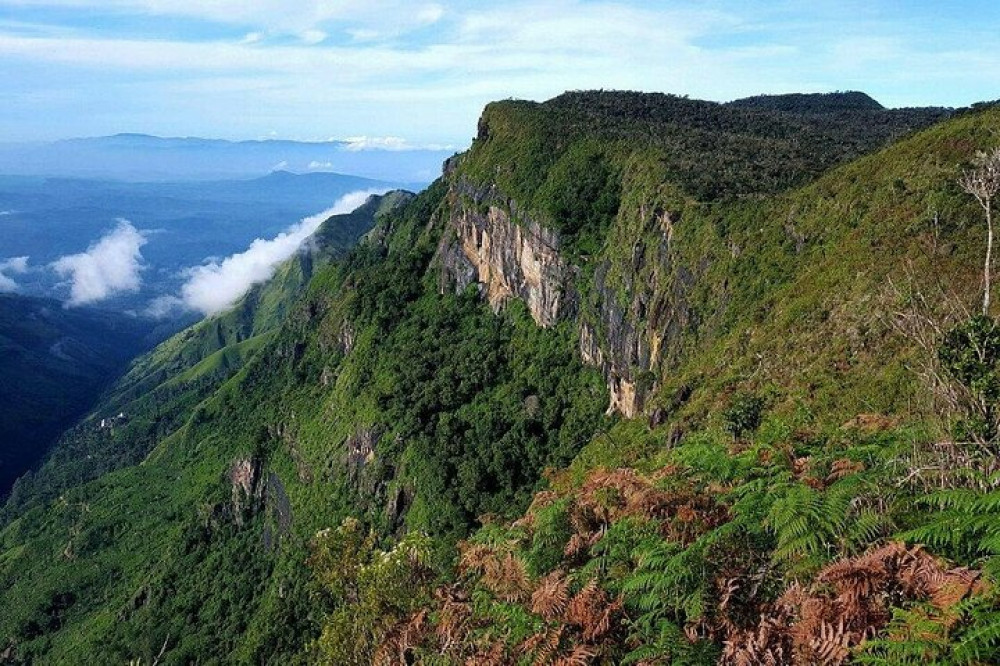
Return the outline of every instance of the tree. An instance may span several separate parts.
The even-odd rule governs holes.
[[[347,518],[338,528],[321,531],[314,539],[309,564],[331,608],[323,622],[321,634],[311,646],[310,656],[313,663],[346,666],[366,664],[409,663],[407,654],[410,646],[397,634],[413,629],[406,621],[414,611],[430,604],[434,572],[429,565],[431,539],[419,532],[410,532],[390,550],[382,551],[376,547],[374,536],[355,519]]]
[[[984,288],[983,315],[988,315],[990,300],[991,274],[991,261],[993,238],[992,213],[992,200],[1000,191],[1000,147],[987,151],[980,151],[973,160],[973,168],[965,170],[958,182],[964,191],[974,197],[984,210],[987,227],[987,245],[984,269]]]

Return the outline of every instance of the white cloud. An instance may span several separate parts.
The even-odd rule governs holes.
[[[326,40],[327,35],[323,30],[311,29],[302,32],[300,35],[302,42],[308,45],[314,45],[319,44]]]
[[[615,88],[680,91],[717,100],[731,91],[736,80],[749,92],[758,92],[769,83],[760,63],[774,56],[729,48],[706,49],[695,45],[697,38],[739,29],[740,19],[720,13],[561,0],[548,4],[518,2],[498,8],[471,8],[447,12],[448,30],[433,41],[376,40],[393,34],[397,27],[372,21],[349,23],[341,30],[323,25],[324,32],[355,35],[357,42],[338,43],[331,37],[319,47],[279,40],[270,45],[170,40],[109,39],[84,35],[35,37],[0,32],[0,58],[50,63],[125,76],[144,76],[144,72],[190,73],[150,92],[175,108],[175,117],[214,117],[233,104],[253,104],[267,125],[286,124],[321,106],[341,125],[355,125],[375,134],[401,128],[417,133],[448,131],[448,137],[458,138],[456,126],[472,128],[484,102],[511,96],[542,99],[570,89]],[[432,5],[415,5],[400,12],[415,26],[418,12],[428,21],[437,14]],[[140,99],[147,88],[137,85],[131,93]],[[670,63],[655,68],[649,63]]]
[[[239,26],[249,26],[287,34],[300,34],[304,31],[328,22],[359,24],[369,26],[399,26],[428,24],[438,20],[443,11],[437,4],[416,5],[405,0],[298,0],[291,2],[282,0],[134,0],[13,0],[13,5],[51,7],[55,6],[101,12],[139,13],[154,16],[181,16]]]
[[[17,274],[26,272],[28,267],[28,256],[22,256],[0,260],[0,293],[17,291],[18,287],[17,283],[7,274]]]
[[[851,3],[822,2],[824,20],[813,23],[795,2],[626,2],[567,0],[460,3],[390,0],[259,0],[104,0],[95,4],[105,11],[189,16],[231,24],[233,37],[216,40],[181,39],[170,33],[156,38],[119,38],[106,31],[58,27],[25,32],[0,24],[0,72],[10,72],[0,134],[51,136],[51,117],[61,117],[60,132],[79,134],[109,133],[132,127],[153,127],[159,133],[253,136],[278,128],[282,136],[301,135],[305,123],[313,134],[405,135],[414,140],[446,139],[460,145],[475,133],[475,122],[485,102],[513,97],[543,100],[569,89],[609,88],[675,92],[718,101],[757,93],[864,88],[883,102],[896,104],[965,103],[984,98],[1000,84],[1000,56],[995,33],[971,28],[960,39],[923,34],[893,20],[870,20]],[[14,5],[64,5],[83,11],[92,5],[86,0],[14,0]],[[309,45],[301,38],[313,30],[329,35],[320,45]],[[41,73],[29,82],[13,75],[27,65]],[[253,108],[255,113],[233,116],[232,108]],[[92,110],[81,118],[78,108]]]
[[[366,150],[409,151],[425,150],[436,151],[452,150],[454,146],[439,144],[414,144],[401,137],[391,136],[353,136],[341,140],[345,144],[342,149],[353,152],[357,152]]]
[[[416,19],[418,23],[426,25],[432,24],[438,22],[444,14],[444,8],[438,4],[430,4],[423,7],[417,12]]]
[[[308,164],[308,169],[313,170],[317,170],[332,169],[334,165],[330,162],[321,162],[314,160]]]
[[[285,170],[288,168],[289,164],[287,160],[282,160],[276,164],[271,167],[271,172]]]
[[[353,28],[346,31],[354,40],[358,42],[373,41],[379,39],[383,34],[377,30],[364,28]]]
[[[0,262],[0,270],[5,270],[14,273],[23,273],[27,271],[29,258],[26,256],[9,258]]]
[[[156,298],[152,300],[143,313],[147,316],[156,319],[164,319],[178,313],[185,311],[184,301],[179,297],[171,295],[164,295]]]
[[[0,271],[6,270],[12,273],[25,273],[28,269],[28,257],[10,257],[12,258],[0,261]]]
[[[268,280],[281,262],[292,256],[326,219],[333,215],[351,212],[366,201],[369,196],[385,192],[377,188],[349,193],[342,197],[330,209],[306,218],[270,240],[255,239],[246,251],[232,255],[220,262],[214,261],[188,270],[188,279],[181,289],[181,300],[186,307],[209,315],[221,312],[236,302],[251,286]],[[175,301],[159,299],[154,303],[159,309],[173,307]]]
[[[126,220],[121,219],[117,227],[88,248],[86,252],[61,257],[51,265],[60,276],[69,278],[71,291],[68,305],[80,305],[100,301],[116,294],[138,290],[141,284],[140,273],[142,266],[141,248],[146,242],[145,236]]]
[[[5,210],[4,211],[0,211],[0,217],[13,215],[15,211]]]
[[[394,137],[392,136],[380,137],[356,136],[343,139],[346,142],[345,149],[353,152],[371,149],[394,150],[406,150],[406,140],[400,137]]]

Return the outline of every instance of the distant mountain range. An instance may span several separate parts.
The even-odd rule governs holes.
[[[437,146],[409,148],[400,143],[394,150],[366,149],[366,143],[336,140],[312,142],[274,140],[232,141],[191,137],[171,138],[128,133],[102,137],[69,139],[46,143],[16,143],[0,144],[0,174],[106,178],[134,181],[201,180],[254,177],[281,170],[299,173],[320,172],[337,172],[407,183],[429,183],[439,172],[442,161],[453,153],[451,149]]]

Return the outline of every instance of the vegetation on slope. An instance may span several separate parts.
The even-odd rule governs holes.
[[[952,355],[899,335],[913,311],[951,331],[962,303],[975,302],[982,251],[977,209],[954,183],[960,169],[1000,124],[996,110],[959,116],[861,159],[852,159],[940,116],[940,111],[888,112],[861,104],[843,111],[781,110],[725,106],[655,95],[578,93],[540,105],[509,101],[488,107],[474,149],[449,164],[445,177],[406,205],[385,214],[365,241],[341,260],[276,281],[296,288],[203,324],[146,357],[111,395],[129,401],[137,430],[104,443],[70,435],[41,482],[24,490],[0,537],[0,632],[9,662],[140,659],[143,663],[700,663],[991,663],[997,659],[995,463],[911,370],[929,358],[953,388],[996,373],[994,355],[966,373],[970,335],[953,335]],[[466,208],[459,181],[492,189],[563,236],[565,256],[577,263],[578,315],[540,329],[516,300],[494,314],[473,289],[443,293],[435,256],[454,216]],[[666,332],[658,361],[630,370],[648,389],[647,418],[623,420],[603,415],[608,399],[601,375],[578,360],[580,322],[592,322],[609,354],[615,331],[600,329],[601,316],[645,332]]]
[[[991,430],[969,430],[969,420],[940,404],[940,393],[919,369],[934,361],[952,388],[993,402],[996,372],[993,320],[963,325],[961,311],[974,311],[983,247],[978,208],[956,185],[957,175],[1000,122],[1000,114],[991,111],[966,115],[835,170],[813,184],[764,201],[730,201],[710,206],[665,192],[675,214],[671,261],[698,268],[685,328],[656,378],[649,423],[622,422],[596,437],[516,521],[492,521],[463,544],[456,567],[440,580],[428,575],[420,544],[401,544],[387,556],[410,573],[392,572],[417,587],[372,622],[350,603],[334,612],[314,650],[325,663],[781,663],[994,663],[1000,656],[994,537],[1000,525],[992,505],[997,481]],[[638,247],[655,248],[659,228],[644,228],[620,208],[602,250],[624,283]],[[384,583],[380,571],[363,564],[348,582],[362,599]],[[663,172],[647,165],[651,187],[643,195],[625,190],[621,197],[655,207]],[[316,560],[318,581],[346,574],[335,561]],[[357,546],[350,560],[378,561],[377,546]],[[937,328],[913,335],[914,314]],[[341,537],[327,532],[313,546],[320,552]]]
[[[654,150],[659,157],[658,171],[665,180],[674,183],[702,202],[771,193],[806,182],[831,167],[858,157],[948,116],[948,110],[934,108],[891,110],[860,105],[818,115],[813,109],[825,96],[811,104],[793,105],[720,104],[671,95],[595,91],[566,93],[541,104],[521,101],[496,102],[487,106],[480,121],[476,145],[468,155],[467,173],[480,182],[495,183],[502,191],[530,209],[550,213],[549,196],[573,190],[576,172],[573,168],[554,169],[563,159],[579,164],[599,149],[606,157],[604,167],[620,173],[624,158],[637,151]],[[591,142],[590,149],[577,147],[580,141]],[[553,215],[555,225],[569,221]]]
[[[36,475],[18,480],[10,499],[0,511],[0,518],[17,514],[25,504],[43,503],[58,495],[64,488],[98,477],[107,471],[140,462],[159,441],[175,432],[190,416],[191,410],[237,372],[283,322],[299,294],[304,291],[315,271],[342,256],[384,214],[408,202],[414,195],[401,191],[395,191],[371,198],[354,212],[330,217],[315,233],[309,245],[280,267],[269,282],[254,286],[231,310],[181,331],[135,361],[124,376],[113,385],[92,414],[68,432]],[[123,414],[113,428],[98,428],[99,422]],[[124,346],[117,351],[123,363],[136,352]]]
[[[739,99],[728,103],[728,107],[755,108],[798,113],[810,113],[825,114],[843,112],[865,112],[886,110],[881,104],[861,91],[847,91],[827,94],[819,93],[806,94],[800,93],[773,95],[762,95]]]
[[[382,216],[379,233],[344,261],[318,270],[302,297],[235,372],[215,382],[170,380],[153,391],[178,396],[161,410],[158,400],[132,400],[130,426],[167,419],[169,427],[144,454],[137,438],[102,444],[82,435],[64,446],[62,456],[75,447],[110,456],[109,471],[82,483],[66,477],[73,464],[53,461],[52,478],[62,485],[58,500],[46,502],[41,490],[27,496],[2,535],[3,635],[13,638],[19,660],[62,660],[82,651],[98,661],[153,660],[165,644],[168,664],[200,660],[251,661],[289,659],[316,627],[317,606],[304,564],[307,542],[316,531],[354,512],[386,538],[403,529],[425,531],[439,538],[434,561],[447,562],[455,539],[466,535],[482,512],[510,517],[525,507],[544,467],[565,465],[600,425],[606,399],[599,377],[572,358],[570,329],[540,330],[523,311],[496,318],[473,294],[441,295],[427,273],[440,230],[425,223],[443,207],[443,186],[437,184],[405,208]],[[146,359],[156,375],[157,353],[178,359],[179,337]],[[195,342],[222,323],[209,321],[187,334]],[[202,367],[185,361],[189,373]]]

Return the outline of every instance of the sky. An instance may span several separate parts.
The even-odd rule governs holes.
[[[469,144],[482,108],[488,101],[513,97],[544,100],[566,90],[598,88],[670,92],[721,101],[762,93],[864,90],[888,106],[940,105],[957,106],[1000,97],[1000,4],[991,0],[718,0],[593,2],[581,0],[427,2],[423,0],[0,0],[0,141],[29,141],[130,132],[237,139],[277,138],[311,140],[353,137],[406,142],[406,146]]]

